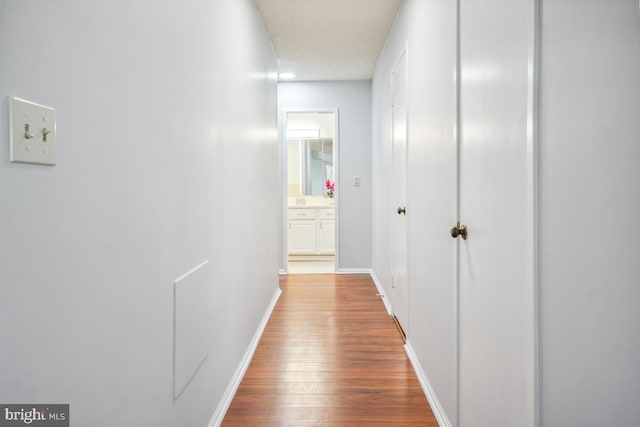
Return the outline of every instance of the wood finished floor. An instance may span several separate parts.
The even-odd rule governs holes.
[[[437,423],[403,349],[403,341],[392,319],[388,316],[369,275],[317,275],[290,275],[281,278],[280,286],[283,292],[266,328],[249,367],[223,422],[222,427],[249,426],[322,426],[327,427],[426,426],[437,427]]]

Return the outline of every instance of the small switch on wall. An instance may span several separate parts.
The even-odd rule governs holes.
[[[353,183],[354,187],[359,187],[360,185],[360,178],[359,176],[355,176],[354,179]]]
[[[54,108],[41,105],[15,97],[9,97],[10,125],[10,162],[50,165],[56,165],[56,117]]]

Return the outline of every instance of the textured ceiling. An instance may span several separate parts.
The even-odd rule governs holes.
[[[302,81],[329,80],[366,80],[371,78],[378,57],[394,20],[400,0],[255,0],[262,15],[273,42],[278,58],[278,72],[292,72],[296,74],[295,80]]]

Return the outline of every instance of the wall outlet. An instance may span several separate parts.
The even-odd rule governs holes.
[[[354,187],[359,187],[360,185],[360,178],[359,176],[355,176],[354,179],[353,183]]]
[[[56,145],[56,111],[52,108],[14,97],[9,97],[10,123],[10,161],[13,162],[48,165],[55,165],[57,160]]]

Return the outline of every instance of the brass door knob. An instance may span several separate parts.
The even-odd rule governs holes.
[[[400,216],[400,214],[405,214],[406,216],[406,207],[399,207],[397,208],[397,212]]]
[[[461,236],[463,240],[467,240],[467,227],[465,224],[461,224],[458,222],[450,231],[452,238],[456,238],[459,236]]]

